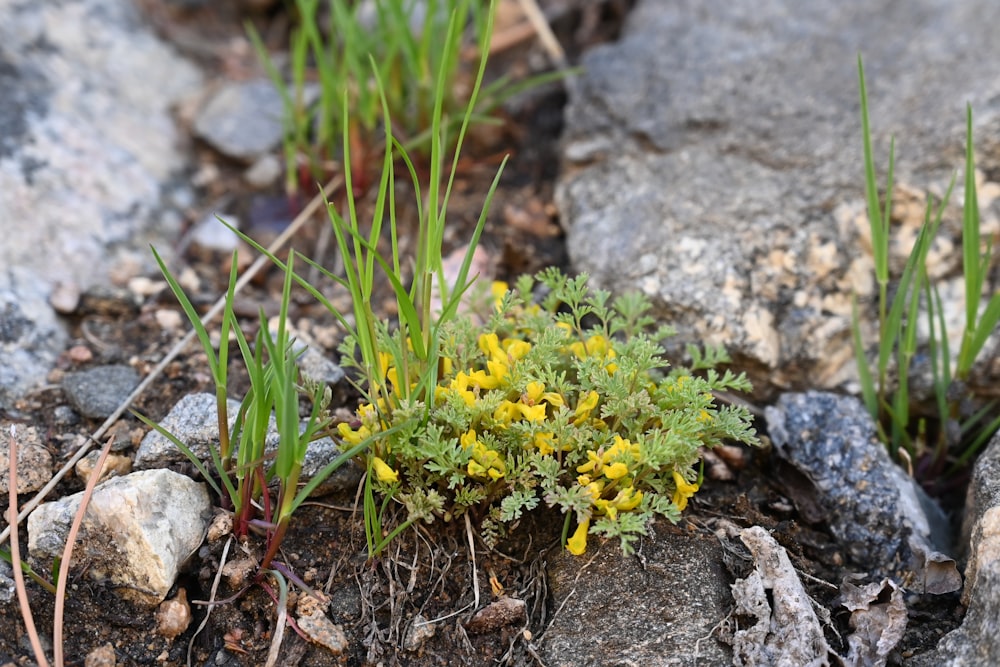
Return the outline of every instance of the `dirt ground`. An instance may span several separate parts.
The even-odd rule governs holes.
[[[340,659],[286,629],[280,665],[541,665],[524,630],[537,636],[552,618],[544,561],[558,546],[563,517],[546,509],[530,513],[508,541],[491,551],[478,541],[476,551],[480,607],[492,599],[491,578],[527,605],[528,623],[478,633],[467,626],[475,599],[466,526],[440,523],[406,532],[380,557],[367,559],[363,526],[354,495],[321,499],[300,509],[284,542],[283,559],[306,584],[331,596],[330,618],[343,627],[350,648]],[[566,95],[555,85],[529,98],[507,121],[503,131],[475,144],[462,164],[446,251],[463,246],[503,152],[512,156],[492,208],[483,243],[497,279],[507,279],[551,265],[567,268],[568,259],[551,196],[559,163],[557,145]],[[66,652],[75,666],[98,647],[111,643],[120,665],[185,665],[218,665],[263,665],[275,630],[275,603],[268,588],[255,585],[226,603],[214,605],[205,628],[192,639],[208,607],[194,603],[190,629],[171,641],[155,634],[152,614],[138,614],[111,593],[75,572],[68,599]],[[819,580],[840,583],[843,557],[824,525],[808,526],[789,504],[767,449],[745,452],[746,464],[731,481],[707,482],[684,514],[689,529],[710,531],[718,519],[771,528],[801,571]],[[130,363],[143,373],[157,363],[177,339],[155,319],[156,310],[177,307],[166,291],[136,308],[126,303],[80,312],[71,322],[73,338],[66,350],[81,346],[92,352],[88,362],[67,351],[57,371],[71,371],[106,363]],[[166,36],[222,75],[245,67],[224,46],[242,24],[232,9],[203,9],[205,16],[179,16],[163,4],[147,0],[145,10]],[[238,165],[227,164],[206,147],[197,146],[199,163],[218,166],[221,176],[205,191],[190,220],[197,220],[223,197],[234,204],[250,234],[266,235],[295,215],[283,192],[251,193],[241,191]],[[179,356],[134,407],[154,419],[162,418],[184,394],[213,390],[203,355],[193,348]],[[68,433],[53,417],[66,402],[56,384],[19,404],[17,420],[37,426],[59,462],[69,457],[68,436],[92,432],[98,424],[83,420]],[[913,608],[900,656],[925,651],[962,619],[957,593]],[[627,2],[603,2],[598,24],[586,26],[582,14],[567,14],[564,25],[556,25],[575,58],[582,49],[615,37]],[[194,302],[207,308],[223,290],[228,260],[190,247],[179,241],[177,269],[192,268],[200,280]],[[207,601],[222,559],[223,543],[206,544],[191,560],[177,584],[191,601]],[[241,294],[237,308],[251,331],[257,307],[276,311],[281,275],[270,270]],[[32,664],[22,625],[11,605],[7,623],[0,624],[0,663]],[[296,296],[292,321],[336,332],[331,316],[308,298]],[[52,597],[34,586],[31,601],[42,633],[51,637]],[[295,241],[296,248],[314,257],[322,221],[315,221]],[[145,429],[129,416],[115,430],[135,447]],[[418,645],[413,638],[423,620],[445,619],[435,634]],[[280,7],[252,17],[272,33],[280,30]],[[828,605],[837,592],[813,583],[809,591],[821,605]],[[223,580],[213,599],[226,601],[241,591]],[[81,490],[81,481],[69,477],[53,493],[63,495]],[[357,397],[343,389],[335,400],[352,410]],[[500,54],[494,67],[513,67],[518,56]],[[240,559],[241,547],[233,544],[226,560]],[[333,357],[338,336],[333,334],[325,351]],[[830,645],[843,650],[843,643],[830,631]],[[846,618],[834,622],[845,635]]]

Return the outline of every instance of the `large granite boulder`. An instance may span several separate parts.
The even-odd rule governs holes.
[[[858,53],[865,59],[876,152],[885,168],[890,134],[897,136],[896,243],[891,252],[898,269],[923,218],[924,191],[943,193],[954,170],[963,166],[965,103],[974,107],[979,167],[989,176],[1000,162],[1000,81],[994,66],[1000,55],[994,27],[1000,23],[1000,4],[979,0],[859,1],[803,4],[795,1],[639,0],[618,43],[594,49],[583,59],[584,72],[572,87],[564,139],[564,168],[557,196],[573,265],[615,292],[638,288],[654,299],[659,315],[681,331],[677,341],[725,344],[764,395],[781,388],[833,388],[855,377],[850,335],[852,293],[861,295],[863,312],[871,314],[874,285],[865,211],[857,70]],[[945,279],[942,289],[954,337],[960,334],[962,299],[955,270],[960,271],[958,195],[932,256],[931,273]],[[999,229],[994,200],[1000,186],[986,181],[979,190],[985,233]]]
[[[177,233],[181,218],[164,211],[162,200],[171,191],[169,180],[185,164],[170,109],[179,99],[198,90],[201,74],[158,38],[144,22],[135,4],[124,0],[71,0],[55,3],[7,0],[0,4],[0,181],[0,221],[3,231],[0,264],[0,409],[9,408],[16,399],[42,380],[65,343],[65,334],[47,300],[56,283],[70,283],[82,288],[109,281],[109,272],[128,264],[149,265],[148,243]]]

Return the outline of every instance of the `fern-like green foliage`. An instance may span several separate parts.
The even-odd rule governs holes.
[[[511,292],[503,284],[494,285],[492,312],[485,317],[457,316],[440,335],[439,376],[431,407],[414,402],[405,388],[420,379],[406,376],[400,364],[385,366],[382,381],[392,396],[360,406],[355,423],[339,425],[340,436],[349,443],[376,436],[371,452],[376,489],[406,506],[410,521],[450,520],[469,512],[482,519],[483,539],[492,544],[526,512],[543,503],[560,508],[577,526],[566,547],[575,554],[584,553],[588,533],[618,538],[626,554],[655,514],[675,522],[700,483],[697,467],[702,449],[730,441],[758,444],[746,408],[718,404],[713,391],[751,389],[746,377],[711,368],[728,360],[722,350],[692,350],[693,368],[670,367],[657,341],[666,329],[653,330],[647,300],[635,294],[612,299],[609,293],[588,288],[587,276],[568,277],[553,268],[533,278],[522,278]],[[537,286],[547,294],[540,304],[530,299]],[[380,439],[377,434],[391,428],[393,432]]]

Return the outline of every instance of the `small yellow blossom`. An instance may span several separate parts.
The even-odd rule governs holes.
[[[497,361],[503,361],[507,358],[500,346],[498,334],[494,333],[483,333],[477,338],[477,343],[482,353],[492,360]]]
[[[394,470],[384,461],[379,457],[375,456],[372,461],[372,466],[379,481],[386,483],[393,483],[398,482],[398,472]]]
[[[553,432],[540,432],[533,435],[533,444],[538,450],[540,454],[545,455],[551,454],[555,451],[554,434]]]
[[[504,339],[502,346],[510,361],[514,361],[519,360],[525,357],[531,349],[531,343],[518,339]]]
[[[613,480],[619,479],[628,474],[629,470],[627,465],[621,462],[617,462],[604,466],[603,471],[604,474],[608,479]]]
[[[348,423],[341,423],[337,425],[337,429],[342,439],[347,443],[353,445],[358,445],[364,440],[372,435],[370,429],[366,426],[362,425],[357,429],[352,429]]]
[[[537,423],[545,420],[546,414],[546,407],[544,403],[540,403],[536,405],[531,406],[520,403],[517,406],[520,413],[526,421]]]
[[[599,474],[603,465],[603,460],[602,456],[593,450],[588,450],[587,453],[588,461],[578,466],[577,467],[577,472],[583,473],[592,472],[595,474]]]
[[[505,425],[509,424],[517,419],[520,415],[520,411],[518,405],[508,400],[504,400],[495,410],[493,416],[494,420],[500,424]]]
[[[591,413],[597,405],[599,398],[597,391],[591,390],[586,397],[581,399],[574,413],[573,425],[579,425],[588,419]]]
[[[579,523],[574,533],[567,541],[567,550],[574,555],[582,555],[586,550],[587,535],[589,528],[589,518]]]
[[[448,386],[450,390],[460,396],[468,407],[472,407],[476,404],[477,397],[476,393],[469,386],[474,386],[469,375],[463,371],[458,373]]]
[[[673,471],[672,475],[675,483],[676,489],[672,498],[673,503],[677,506],[678,510],[683,511],[687,505],[688,499],[698,491],[700,485],[687,482],[679,472]]]
[[[490,288],[491,295],[493,298],[493,303],[496,310],[500,309],[504,297],[509,290],[508,282],[500,281],[492,281]]]
[[[469,429],[468,431],[460,436],[460,443],[463,448],[468,448],[473,446],[478,443],[476,431],[473,429]]]
[[[631,486],[627,486],[619,491],[614,498],[606,500],[598,498],[593,501],[593,505],[597,508],[599,512],[607,515],[610,519],[616,520],[618,511],[630,511],[639,505],[644,494]]]
[[[562,396],[555,392],[546,392],[544,383],[537,381],[532,381],[526,386],[525,393],[522,395],[521,402],[530,405],[534,405],[544,401],[555,407],[560,407],[564,405],[564,401]]]
[[[470,476],[477,477],[489,477],[490,479],[497,480],[503,477],[506,473],[505,464],[499,453],[486,447],[484,444],[476,440],[472,445],[472,457],[468,463],[467,467],[467,471]]]

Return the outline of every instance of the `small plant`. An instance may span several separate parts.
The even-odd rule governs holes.
[[[330,422],[326,414],[330,393],[325,386],[301,377],[296,362],[298,354],[288,333],[287,320],[295,255],[289,257],[276,329],[272,336],[262,309],[254,346],[250,345],[233,312],[237,259],[234,253],[220,331],[219,349],[217,354],[210,336],[193,305],[154,248],[153,253],[170,287],[193,325],[207,358],[215,384],[220,441],[218,449],[210,447],[211,469],[183,442],[159,425],[142,415],[137,417],[169,439],[193,464],[234,514],[234,535],[246,539],[253,529],[265,533],[265,552],[260,564],[260,571],[269,570],[283,539],[294,511],[315,487],[342,465],[362,451],[369,443],[358,443],[328,464],[302,488],[298,488],[301,469],[309,443],[320,436]],[[230,332],[235,337],[250,381],[250,388],[232,421],[228,409],[228,349]],[[266,450],[272,420],[276,425],[278,444],[272,458]],[[304,425],[299,415],[299,397],[305,397],[312,405]],[[268,486],[273,478],[279,483],[276,505],[272,506]]]
[[[429,152],[435,103],[440,99],[444,121],[454,127],[461,123],[470,98],[473,79],[461,53],[470,41],[464,38],[468,27],[480,61],[486,58],[494,6],[477,0],[376,0],[368,4],[344,0],[295,0],[294,23],[289,45],[288,81],[270,57],[255,29],[248,27],[248,33],[261,61],[284,99],[286,188],[293,193],[300,183],[322,178],[323,167],[349,150],[361,191],[367,184],[369,159],[377,155],[385,102],[396,140],[411,152],[425,156]],[[474,122],[490,122],[489,113],[517,92],[560,75],[538,76],[516,84],[503,76],[478,94],[471,118]]]
[[[982,405],[970,413],[967,408],[970,397],[966,383],[971,369],[1000,318],[1000,292],[994,293],[981,310],[982,289],[991,259],[991,243],[981,244],[975,174],[971,108],[967,108],[966,151],[962,235],[965,300],[965,325],[958,355],[952,358],[939,291],[929,280],[925,262],[955,183],[954,176],[941,202],[928,201],[924,222],[890,299],[889,236],[894,165],[894,141],[891,145],[883,208],[880,204],[873,157],[863,65],[860,56],[858,62],[867,203],[878,292],[878,325],[879,341],[874,374],[869,366],[861,338],[859,313],[855,303],[853,331],[855,349],[864,402],[878,425],[880,436],[889,448],[911,460],[923,460],[927,465],[926,475],[939,474],[952,450],[958,450],[951,471],[967,464],[1000,424],[1000,418],[986,419],[993,404]],[[912,416],[909,380],[911,364],[918,350],[917,330],[923,306],[929,337],[927,348],[931,361],[937,428],[929,434],[925,421]],[[891,365],[895,364],[895,383],[890,377]]]
[[[745,408],[716,405],[713,390],[749,390],[747,378],[727,371],[721,375],[711,367],[727,360],[721,351],[690,349],[693,366],[670,368],[655,340],[669,332],[664,328],[652,333],[647,300],[632,294],[611,301],[608,292],[588,289],[585,274],[571,279],[552,268],[536,276],[547,295],[540,305],[529,302],[536,280],[522,276],[513,292],[496,285],[496,311],[480,326],[469,316],[450,321],[440,340],[440,377],[432,396],[418,398],[409,392],[421,379],[407,372],[406,359],[384,359],[380,386],[389,387],[391,410],[383,395],[357,409],[355,423],[338,425],[345,442],[362,442],[392,427],[396,432],[375,439],[371,452],[376,490],[406,507],[406,526],[414,521],[453,520],[468,513],[481,522],[484,539],[492,545],[526,512],[543,501],[567,514],[564,539],[576,525],[565,546],[576,555],[585,552],[588,533],[618,538],[626,555],[654,514],[675,521],[701,483],[697,467],[702,446],[710,448],[726,440],[757,444]],[[349,360],[353,340],[343,350]]]

